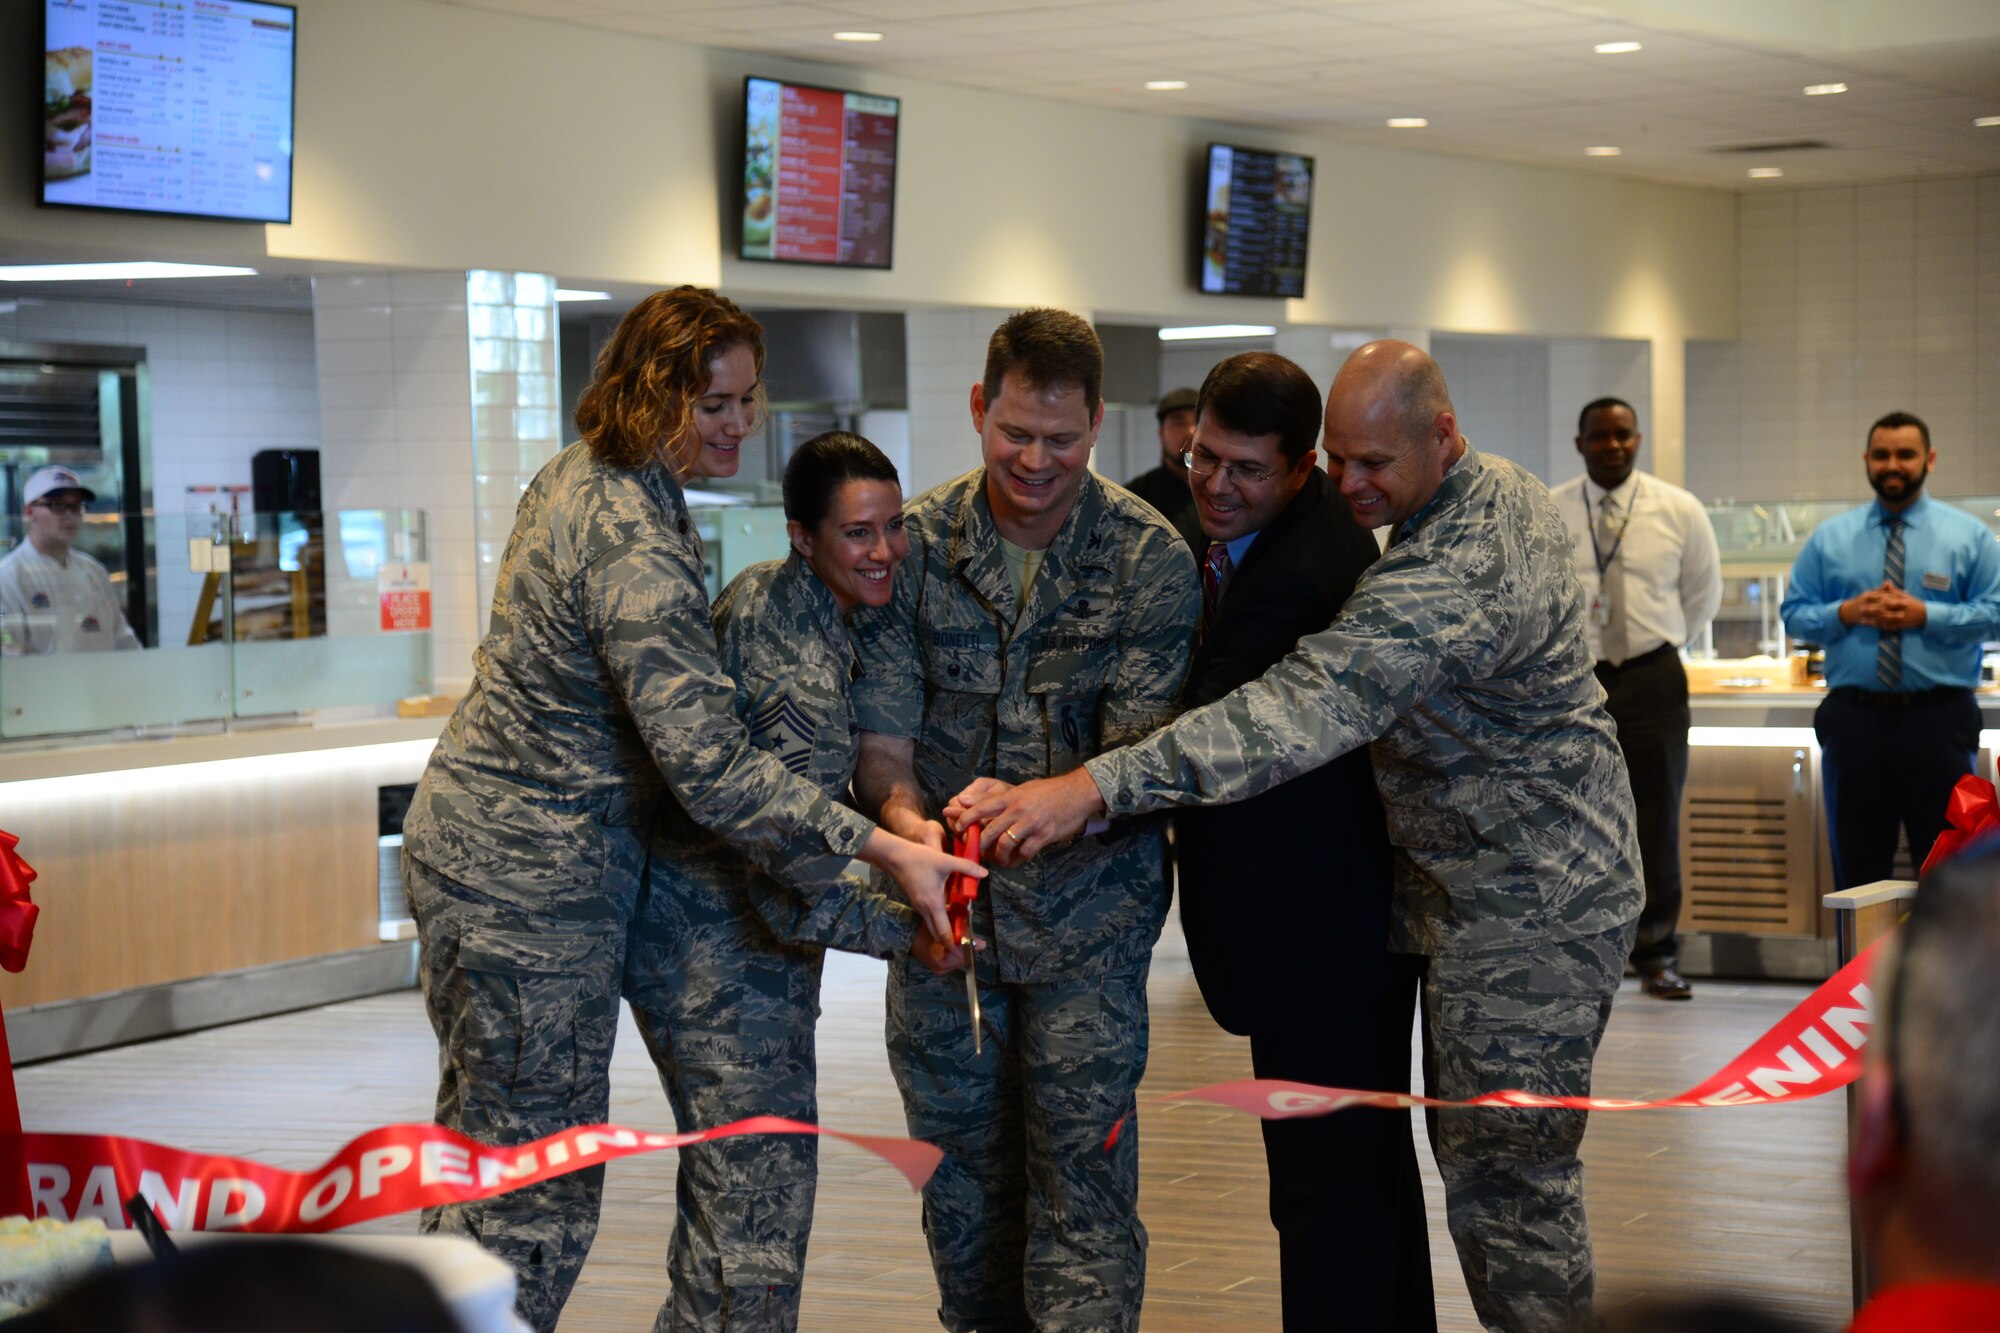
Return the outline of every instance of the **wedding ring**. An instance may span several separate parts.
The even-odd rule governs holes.
[[[1018,843],[1022,841],[1018,833],[1010,829],[1004,832],[1004,836]]]

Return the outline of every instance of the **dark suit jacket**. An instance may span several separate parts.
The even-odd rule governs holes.
[[[1383,968],[1387,953],[1392,855],[1368,754],[1364,748],[1242,803],[1176,814],[1182,920],[1197,981],[1216,1022],[1239,1035],[1302,1016],[1325,1014],[1345,974]],[[1192,657],[1187,698],[1189,706],[1205,704],[1256,678],[1291,650],[1300,637],[1327,628],[1378,551],[1374,539],[1358,525],[1326,474],[1316,469],[1290,505],[1260,533],[1229,582],[1214,625]]]

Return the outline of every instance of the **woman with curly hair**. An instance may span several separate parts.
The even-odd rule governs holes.
[[[441,1046],[437,1122],[502,1147],[608,1118],[608,1069],[628,938],[641,892],[652,824],[671,803],[783,882],[808,906],[831,894],[853,894],[852,910],[814,912],[832,945],[885,957],[915,948],[941,970],[960,961],[945,948],[944,880],[969,864],[881,831],[753,745],[735,710],[735,685],[719,664],[705,588],[702,550],[681,489],[687,479],[729,477],[762,415],[763,332],[755,320],[719,294],[686,286],[648,296],[622,320],[576,413],[583,440],[560,452],[525,490],[500,568],[489,630],[474,656],[474,680],[434,751],[405,824],[405,877],[420,941],[424,999]],[[519,1310],[535,1329],[552,1329],[594,1238],[604,1171],[600,1165],[475,1203],[425,1211],[423,1228],[468,1234],[519,1271]],[[854,857],[888,872],[911,900],[907,907],[840,879]]]

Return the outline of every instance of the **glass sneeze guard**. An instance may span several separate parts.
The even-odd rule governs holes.
[[[141,646],[120,652],[101,627],[87,634],[53,632],[78,627],[77,612],[60,605],[67,580],[25,593],[0,591],[0,740],[143,731],[372,705],[391,710],[400,697],[428,692],[433,680],[425,515],[419,511],[365,510],[302,514],[88,516],[93,551],[122,551],[129,526],[138,524],[151,565],[137,577],[108,558],[100,562]],[[0,544],[11,554],[25,539],[24,520],[17,516],[0,525]],[[15,587],[0,573],[0,590]]]

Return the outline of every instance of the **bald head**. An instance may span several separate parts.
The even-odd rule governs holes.
[[[1365,344],[1351,355],[1339,371],[1329,392],[1329,406],[1337,399],[1346,398],[1349,410],[1361,410],[1379,418],[1383,425],[1398,424],[1411,439],[1428,435],[1438,414],[1455,412],[1441,370],[1429,354],[1412,344],[1392,339],[1381,339]]]
[[[1400,522],[1424,507],[1436,493],[1445,473],[1464,451],[1448,389],[1437,363],[1423,350],[1405,342],[1383,338],[1355,350],[1336,376],[1327,396],[1323,445],[1328,455],[1328,471],[1363,526],[1377,527]]]

